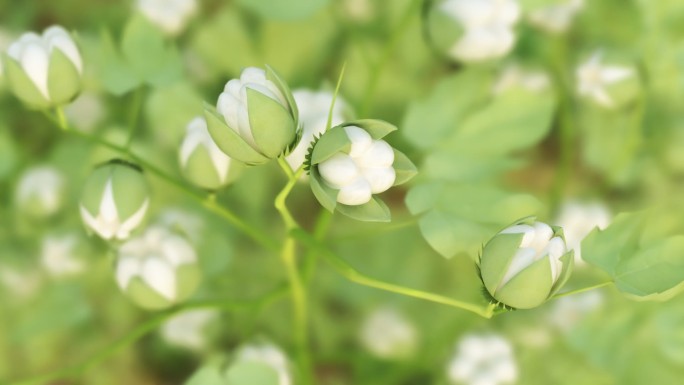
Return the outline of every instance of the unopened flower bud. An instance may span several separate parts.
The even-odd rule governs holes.
[[[568,251],[560,228],[550,226],[542,222],[524,221],[505,229],[493,237],[484,247],[479,264],[481,278],[486,290],[494,301],[511,308],[527,309],[539,306],[560,289],[569,277],[573,262],[573,252]]]
[[[179,159],[182,173],[189,181],[198,186],[210,190],[216,190],[228,184],[231,180],[229,174],[233,165],[230,158],[220,150],[209,134],[204,117],[197,117],[190,122],[187,127],[186,134],[181,145],[179,153]]]
[[[137,0],[136,5],[140,12],[151,22],[157,26],[168,35],[176,35],[181,32],[189,20],[197,10],[197,0]]]
[[[142,223],[145,217],[149,203],[149,187],[140,169],[136,166],[120,160],[115,160],[96,168],[86,181],[82,194],[80,208],[81,215],[85,225],[103,239],[108,240],[124,240]]]

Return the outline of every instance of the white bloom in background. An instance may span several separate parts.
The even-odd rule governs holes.
[[[91,92],[84,92],[81,95],[65,108],[65,113],[74,127],[86,132],[92,132],[103,119],[105,115],[105,106],[100,96]]]
[[[157,222],[164,227],[174,230],[178,230],[185,235],[192,241],[196,243],[200,241],[205,224],[202,218],[192,211],[179,208],[166,208],[159,214]]]
[[[166,33],[170,35],[175,35],[179,33],[183,30],[190,18],[194,15],[197,10],[197,0],[137,0],[137,7],[142,14]]]
[[[296,170],[304,163],[307,152],[314,138],[324,132],[327,124],[328,115],[333,98],[333,93],[328,91],[314,91],[303,89],[293,90],[293,95],[299,110],[299,119],[303,129],[301,139],[297,146],[291,151],[286,160],[292,169]],[[333,110],[331,128],[344,122],[344,112],[347,103],[338,96]]]
[[[463,34],[449,50],[450,55],[457,59],[467,61],[481,61],[501,57],[507,54],[513,48],[516,38],[513,28],[520,16],[520,8],[516,0],[446,0],[440,4],[440,9],[460,24],[463,30]]]
[[[187,311],[176,315],[165,322],[161,327],[161,335],[168,343],[194,350],[199,351],[203,349],[207,346],[207,341],[205,333],[207,325],[218,317],[218,311],[209,309]]]
[[[42,283],[42,280],[39,274],[35,271],[22,271],[7,265],[0,265],[0,282],[7,290],[14,295],[10,297],[14,297],[20,302],[31,298],[38,293]]]
[[[236,359],[239,361],[256,362],[262,363],[267,365],[274,369],[278,375],[278,385],[292,385],[293,383],[292,376],[290,372],[288,360],[284,352],[278,347],[269,343],[255,343],[253,344],[245,345],[238,350]]]
[[[343,6],[346,12],[350,19],[360,22],[366,22],[372,20],[375,13],[375,4],[370,0],[343,0]]]
[[[324,182],[330,187],[339,191],[337,198],[337,202],[347,205],[361,205],[370,201],[373,194],[381,193],[389,189],[395,182],[396,174],[392,165],[394,161],[394,149],[382,139],[374,140],[368,132],[357,126],[345,126],[344,129],[351,143],[351,149],[349,154],[339,152],[318,165],[318,170]]]
[[[604,301],[604,296],[600,291],[594,290],[574,295],[561,297],[554,301],[553,305],[550,310],[549,319],[561,332],[568,332],[576,326],[583,319],[601,307]]]
[[[518,377],[518,369],[514,357],[512,346],[508,340],[498,335],[466,335],[458,344],[455,355],[448,364],[447,372],[449,380],[454,384],[475,385],[499,385],[514,384]]]
[[[587,97],[593,100],[597,103],[605,107],[610,108],[615,106],[615,102],[606,89],[610,86],[619,83],[636,75],[633,68],[618,66],[602,65],[602,53],[598,51],[592,55],[588,61],[577,68],[576,75],[578,82],[578,91],[580,95]]]
[[[513,88],[519,87],[532,92],[541,92],[549,88],[551,81],[547,73],[540,71],[526,71],[516,65],[508,65],[501,73],[493,88],[494,94],[499,94]]]
[[[19,39],[11,44],[7,50],[7,55],[18,64],[42,96],[42,98],[25,97],[24,90],[15,90],[18,96],[30,104],[42,106],[53,104],[61,104],[73,98],[80,87],[77,83],[83,71],[83,63],[79,49],[68,32],[62,26],[51,26],[44,31],[42,35],[31,32],[21,35]],[[49,85],[49,72],[52,63],[55,59],[54,50],[62,52],[68,61],[76,71],[76,76],[72,73],[62,72],[56,74],[63,77],[69,76],[69,80],[61,79],[59,100],[52,100],[55,92]],[[63,91],[66,86],[70,87],[69,92]]]
[[[607,207],[599,202],[589,203],[583,203],[574,201],[570,201],[563,204],[555,223],[563,228],[567,246],[569,249],[574,250],[575,262],[579,263],[583,261],[581,255],[581,242],[594,228],[605,229],[611,223],[611,214]]]
[[[84,262],[77,257],[78,253],[77,249],[79,241],[79,237],[74,234],[68,234],[60,236],[51,235],[44,238],[42,243],[41,258],[41,263],[43,267],[52,277],[59,278],[77,275],[83,272],[86,267]]]
[[[129,240],[119,248],[115,272],[116,281],[120,288],[135,302],[142,307],[151,308],[161,308],[169,306],[185,299],[192,293],[199,283],[199,271],[197,265],[197,255],[192,245],[184,238],[162,227],[156,226],[151,226],[140,236]]]
[[[29,169],[23,173],[18,183],[15,193],[16,203],[21,210],[35,216],[42,216],[46,217],[57,213],[63,205],[66,183],[61,172],[52,166],[38,166]]]
[[[185,177],[193,183],[200,187],[213,190],[220,188],[228,183],[228,176],[231,163],[231,158],[221,151],[211,137],[208,131],[206,121],[203,117],[195,117],[188,125],[186,129],[186,134],[181,144],[179,154],[179,158],[181,169]]]
[[[416,351],[418,343],[418,334],[416,329],[413,324],[400,313],[393,309],[389,308],[379,308],[372,313],[367,317],[362,326],[360,334],[360,340],[364,347],[371,353],[379,358],[388,359],[402,359],[410,357]]]
[[[567,31],[571,25],[574,18],[584,7],[584,0],[564,0],[555,4],[548,5],[532,10],[529,15],[529,21],[535,26],[550,33],[562,33]]]

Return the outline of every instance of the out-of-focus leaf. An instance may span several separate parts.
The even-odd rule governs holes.
[[[225,385],[279,385],[278,373],[269,365],[263,362],[249,361],[234,363],[225,373],[226,380]]]
[[[241,5],[265,18],[277,20],[286,20],[290,21],[302,19],[308,17],[328,4],[331,0],[303,0],[293,1],[271,0],[237,0]]]

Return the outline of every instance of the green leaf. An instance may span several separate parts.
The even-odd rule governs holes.
[[[67,103],[74,99],[81,89],[81,76],[74,64],[71,61],[60,49],[53,49],[50,59],[48,74],[48,88],[51,100],[55,104],[59,105]]]
[[[153,310],[158,310],[166,308],[172,305],[170,301],[145,284],[141,278],[136,276],[130,280],[124,293],[137,305],[146,309]]]
[[[266,363],[257,361],[244,361],[233,364],[225,373],[226,385],[278,385],[279,381],[278,374],[274,368]]]
[[[339,126],[338,127],[334,127],[324,133],[315,144],[313,150],[311,158],[311,166],[316,165],[328,159],[337,153],[342,152],[348,153],[351,149],[351,142],[343,127]]]
[[[344,123],[343,126],[357,126],[362,128],[368,132],[372,138],[376,140],[384,138],[387,135],[397,130],[397,127],[394,125],[385,121],[374,119],[361,119],[353,121]]]
[[[106,90],[114,95],[119,96],[124,94],[139,86],[141,81],[131,68],[123,59],[111,34],[104,29],[101,35],[101,42],[97,48],[97,54],[92,55],[98,63],[97,68],[99,72],[99,78]]]
[[[300,20],[308,17],[320,10],[328,4],[331,0],[304,0],[292,1],[270,0],[238,0],[238,3],[247,9],[256,13],[260,16],[268,19],[288,21]]]
[[[394,186],[399,185],[405,183],[414,177],[418,172],[416,167],[407,156],[398,150],[394,149],[394,161],[392,165],[395,171],[396,175]]]
[[[3,53],[2,57],[4,65],[4,70],[11,89],[16,96],[24,103],[33,108],[38,109],[48,108],[51,104],[39,90],[32,80],[28,77],[23,69],[18,62]]]
[[[221,372],[220,365],[213,364],[215,365],[206,365],[201,368],[190,377],[183,385],[226,385],[226,380],[223,376]]]
[[[222,116],[218,115],[214,107],[205,103],[204,108],[204,115],[207,122],[208,130],[212,138],[220,149],[230,157],[248,165],[256,165],[266,163],[269,159],[255,150],[247,143],[231,128],[226,125]]]
[[[247,102],[250,125],[253,136],[260,153],[271,159],[279,156],[294,140],[296,135],[295,128],[295,123],[289,111],[284,108],[280,103],[256,90],[247,87]]]
[[[362,205],[352,206],[341,204],[337,204],[336,208],[338,212],[353,219],[370,222],[387,222],[391,221],[391,214],[389,209],[383,201],[377,197],[373,196],[371,200],[367,203]]]
[[[319,202],[325,208],[331,212],[333,212],[337,205],[337,200],[338,190],[333,189],[325,184],[322,180],[320,175],[316,167],[311,169],[310,178],[310,183],[312,191]]]

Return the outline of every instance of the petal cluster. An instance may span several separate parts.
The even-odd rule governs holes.
[[[602,54],[599,50],[591,56],[589,60],[577,68],[576,74],[578,82],[578,93],[581,95],[591,99],[598,104],[604,107],[611,108],[615,107],[616,103],[613,97],[607,89],[611,86],[620,83],[636,75],[633,68],[621,66],[602,65]]]
[[[184,299],[194,290],[198,283],[197,256],[193,247],[186,239],[162,227],[154,226],[147,229],[143,235],[130,239],[119,248],[115,274],[117,285],[135,302],[141,306],[149,308],[160,308],[165,307]],[[180,273],[184,268],[188,268],[188,272]]]
[[[513,28],[520,16],[520,8],[516,0],[446,0],[439,5],[440,10],[457,22],[462,30],[462,34],[449,49],[449,54],[458,60],[471,61],[481,61],[504,56],[512,49],[516,38]]]
[[[170,35],[175,35],[182,31],[189,19],[197,10],[197,0],[137,0],[137,7],[143,15],[149,19],[153,23],[160,27],[165,32]]]
[[[229,171],[231,164],[231,158],[221,151],[209,134],[206,121],[203,117],[195,117],[188,125],[186,129],[186,133],[179,150],[179,162],[184,176],[197,185],[204,188],[213,190],[221,187],[227,184]]]
[[[323,181],[331,188],[339,190],[337,201],[343,204],[352,206],[365,204],[370,201],[373,194],[381,193],[389,189],[395,182],[396,174],[392,165],[394,161],[394,150],[388,143],[381,139],[375,140],[362,128],[355,126],[345,126],[344,129],[351,143],[350,153],[339,152],[327,160],[320,163],[318,169]]]

